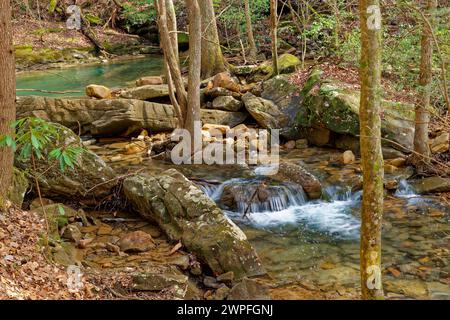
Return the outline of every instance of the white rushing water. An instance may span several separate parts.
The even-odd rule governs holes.
[[[361,193],[353,193],[349,190],[334,186],[324,189],[324,200],[308,201],[304,191],[296,185],[286,183],[274,186],[264,186],[268,198],[263,201],[252,202],[248,208],[250,200],[258,184],[255,180],[231,179],[219,185],[201,185],[202,190],[215,201],[220,203],[225,187],[233,188],[233,194],[236,205],[235,210],[226,212],[233,220],[250,225],[257,228],[266,228],[279,227],[285,225],[301,225],[309,229],[324,233],[339,238],[357,238],[359,235],[360,219],[352,214],[352,210],[359,206]]]

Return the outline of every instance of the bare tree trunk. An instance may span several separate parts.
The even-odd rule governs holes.
[[[419,84],[420,92],[420,101],[416,104],[415,113],[415,124],[414,147],[414,151],[417,152],[412,155],[413,159],[412,160],[419,172],[424,172],[428,166],[430,152],[428,142],[428,135],[429,113],[432,79],[432,67],[433,45],[432,31],[424,21],[423,26],[421,42],[421,59]],[[437,6],[437,0],[428,0],[426,10],[428,10],[430,26],[434,26],[433,12]]]
[[[11,15],[11,11],[10,0],[5,1],[0,1],[0,69],[0,135],[12,135],[13,131],[11,125],[15,118],[15,66],[13,42],[12,38]],[[11,184],[12,177],[14,152],[11,147],[5,147],[0,149],[0,200],[6,198],[8,190]]]
[[[380,109],[381,99],[380,95],[381,71],[381,18],[379,0],[359,0],[361,32],[361,65],[360,69],[361,87],[360,110],[360,138],[361,158],[363,173],[363,197],[361,207],[361,224],[360,265],[362,299],[383,299],[383,291],[381,277],[381,234],[383,207],[383,160],[381,148],[381,128]]]
[[[272,49],[272,59],[273,63],[274,75],[278,75],[279,74],[278,61],[278,53],[277,49],[278,45],[277,34],[277,23],[278,25],[277,19],[278,15],[277,14],[277,0],[270,0],[270,21],[271,27]]]
[[[167,15],[166,0],[155,0],[158,13],[158,22],[161,45],[168,70],[168,78],[169,88],[171,88],[171,95],[170,95],[172,103],[177,113],[181,114],[182,119],[180,119],[180,123],[184,123],[186,118],[187,104],[187,95],[181,74],[181,70],[178,55],[173,45],[173,39],[170,34],[169,31]],[[173,89],[175,89],[175,94],[173,94]],[[176,102],[174,98],[176,95]]]
[[[226,70],[225,62],[220,45],[217,28],[215,13],[214,14],[213,0],[198,0],[201,12],[202,27],[201,62],[201,76],[203,80]]]
[[[189,31],[189,64],[188,87],[188,110],[185,124],[185,128],[191,133],[191,137],[194,137],[194,126],[195,122],[199,122],[201,120],[200,111],[200,93],[201,71],[201,52],[202,44],[201,40],[202,26],[201,22],[202,18],[198,0],[186,0],[186,4],[188,9]],[[192,147],[196,144],[192,143]]]
[[[246,25],[248,42],[249,46],[249,51],[248,56],[249,60],[253,62],[256,61],[257,50],[254,37],[251,16],[251,12],[249,2],[249,0],[244,0],[245,6]]]
[[[173,0],[165,0],[165,2],[167,13],[167,23],[173,50],[176,57],[179,62],[179,55],[178,40],[176,15]]]

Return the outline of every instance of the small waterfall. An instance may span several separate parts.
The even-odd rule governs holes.
[[[323,199],[327,201],[358,201],[361,199],[362,191],[352,192],[351,188],[348,186],[342,187],[344,186],[328,186],[323,189]]]
[[[268,185],[263,185],[261,181],[255,180],[232,179],[218,185],[203,183],[197,183],[203,192],[215,201],[220,203],[225,191],[225,196],[233,197],[233,202],[235,206],[234,211],[241,213],[247,212],[250,213],[267,211],[274,212],[280,211],[292,206],[299,206],[305,204],[307,198],[302,188],[294,184]]]
[[[394,196],[406,198],[416,197],[417,195],[415,192],[415,191],[411,185],[405,180],[401,180],[399,183],[399,187],[397,189]]]

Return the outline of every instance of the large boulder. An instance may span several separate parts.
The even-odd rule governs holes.
[[[300,58],[288,53],[286,53],[279,56],[278,61],[278,70],[279,74],[290,73],[294,72],[296,67],[301,64]],[[258,71],[261,72],[271,78],[274,74],[273,60],[268,60],[259,65]]]
[[[16,166],[25,171],[32,172],[37,178],[39,183],[42,196],[51,198],[54,197],[62,197],[79,199],[84,198],[95,198],[99,199],[110,194],[111,190],[117,183],[116,176],[113,170],[98,156],[90,151],[85,149],[79,137],[71,130],[61,125],[54,123],[48,124],[54,126],[59,135],[43,150],[41,158],[36,159],[36,171],[31,170],[31,164],[29,160],[23,160],[15,159]],[[74,163],[74,169],[67,168],[62,172],[56,160],[49,160],[49,153],[56,148],[67,149],[68,146],[81,148],[83,150]],[[34,183],[34,179],[31,179],[31,183]],[[17,154],[21,154],[19,149]]]
[[[279,75],[263,83],[262,98],[273,101],[282,113],[292,120],[288,126],[280,127],[282,135],[288,138],[309,135],[311,129],[328,130],[342,135],[359,136],[359,111],[360,95],[359,91],[343,83],[328,79],[322,79],[322,71],[315,68],[301,89],[290,81],[289,75]],[[414,132],[414,106],[391,101],[382,100],[382,135],[384,139],[384,144],[405,151],[412,148]],[[389,144],[389,140],[394,141]]]
[[[304,103],[297,117],[298,124],[303,127],[322,125],[334,132],[342,134],[349,134],[355,136],[359,135],[359,108],[360,102],[359,91],[352,89],[344,88],[336,82],[321,85],[316,95],[310,95]],[[407,149],[411,149],[413,144],[414,132],[414,110],[413,106],[395,102],[384,100],[382,102],[382,135],[385,139],[394,141],[393,147],[400,145]]]
[[[450,192],[450,178],[438,177],[428,177],[426,178],[420,179],[412,181],[411,184],[414,191],[420,194],[438,193],[445,192]]]
[[[267,100],[256,96],[249,92],[242,96],[242,100],[244,103],[245,107],[250,114],[257,122],[261,127],[268,129],[275,129],[282,128],[286,127],[289,123],[289,119],[275,103],[270,100]]]
[[[126,197],[132,205],[143,217],[156,221],[172,240],[180,241],[201,260],[208,265],[216,276],[232,270],[237,278],[266,274],[259,258],[243,232],[222,212],[220,208],[195,185],[173,168],[155,176],[149,176],[137,175],[124,180],[123,189]]]
[[[234,112],[218,110],[201,109],[201,116],[203,123],[215,124],[222,125],[226,125],[230,127],[234,127],[244,122],[248,115],[247,113],[241,112]]]
[[[162,98],[169,97],[169,89],[167,84],[161,84],[157,85],[149,85],[141,86],[134,88],[128,89],[121,92],[120,97],[128,99],[149,100],[157,98]]]
[[[48,121],[59,123],[73,130],[82,134],[89,133],[95,135],[108,135],[128,133],[139,130],[144,129],[154,132],[167,131],[172,130],[176,127],[178,120],[171,105],[161,104],[130,99],[117,99],[103,100],[83,99],[55,98],[32,96],[27,97],[19,97],[17,100],[17,118],[21,118],[29,116],[38,117]]]

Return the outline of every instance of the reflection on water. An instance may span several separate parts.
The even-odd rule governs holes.
[[[37,89],[51,91],[78,91],[81,93],[54,94],[35,91],[17,91],[18,96],[34,95],[45,96],[83,96],[85,87],[90,84],[95,84],[104,85],[111,88],[124,87],[130,82],[135,80],[143,76],[160,75],[162,71],[162,56],[152,56],[145,58],[123,61],[115,63],[108,63],[44,71],[22,73],[17,76],[17,89]]]

